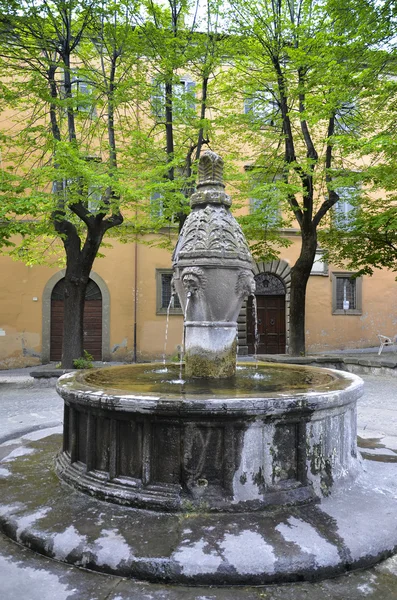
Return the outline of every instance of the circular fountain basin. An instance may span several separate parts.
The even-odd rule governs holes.
[[[133,365],[67,374],[59,379],[57,390],[65,400],[64,446],[57,459],[57,472],[62,479],[78,489],[101,499],[135,507],[169,511],[199,510],[210,511],[255,511],[276,506],[301,504],[320,499],[354,479],[360,470],[356,442],[356,402],[362,393],[362,380],[354,375],[333,370],[287,365],[261,364],[257,367],[251,364],[240,365],[235,378],[222,380],[184,379],[177,365]]]

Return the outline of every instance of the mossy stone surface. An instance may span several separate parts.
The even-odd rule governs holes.
[[[236,357],[237,345],[235,341],[231,347],[224,351],[216,353],[206,352],[199,348],[194,348],[187,352],[185,356],[185,373],[187,377],[216,379],[234,377],[236,370]]]

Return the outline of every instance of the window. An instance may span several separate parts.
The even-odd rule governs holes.
[[[156,269],[156,314],[166,314],[170,303],[172,293],[171,284],[173,273],[172,269]],[[178,295],[175,293],[173,297],[174,301],[173,306],[170,307],[169,314],[182,314],[182,310]]]
[[[78,178],[62,179],[62,189],[64,201],[68,203],[83,201],[88,210],[92,214],[96,214],[100,211],[102,204],[102,189],[99,185],[88,186],[88,190],[84,186],[81,179]],[[57,182],[53,182],[52,187],[52,193],[57,194]]]
[[[334,218],[335,226],[339,229],[345,229],[349,230],[351,227],[355,218],[356,207],[354,205],[354,200],[357,194],[357,188],[353,187],[341,187],[334,190],[340,196],[338,201],[334,206]]]
[[[196,106],[195,97],[195,82],[187,78],[182,78],[173,83],[173,116],[182,116],[189,109],[195,111]],[[152,79],[152,89],[151,104],[152,112],[157,120],[165,120],[165,83],[155,79]]]
[[[100,186],[90,186],[88,189],[88,203],[87,207],[90,213],[94,214],[98,213],[101,206],[102,195],[102,191]]]
[[[91,118],[93,118],[97,116],[94,97],[93,96],[93,87],[87,80],[87,78],[76,69],[72,69],[71,74],[71,93],[74,100],[73,104],[75,111],[87,115]],[[65,99],[65,89],[63,81],[61,84],[60,95],[61,99]]]
[[[244,99],[244,113],[250,115],[255,120],[260,121],[262,125],[275,126],[279,123],[280,112],[278,103],[273,94],[269,91],[256,91]]]
[[[315,275],[328,276],[328,265],[326,261],[324,259],[324,250],[320,249],[317,249],[311,271],[311,275]]]
[[[61,193],[62,189],[63,201],[66,202],[70,202],[74,201],[79,200],[80,196],[80,187],[78,184],[78,179],[72,179],[74,178],[66,179],[65,178],[60,181],[54,181],[52,185],[52,193],[54,194]]]
[[[167,205],[166,199],[161,193],[155,192],[150,195],[150,216],[153,221],[160,220],[164,221],[164,225],[168,226],[175,223],[175,214],[170,212],[170,207],[171,206]]]
[[[277,227],[280,223],[280,209],[275,198],[271,199],[264,197],[260,199],[258,198],[249,198],[250,206],[250,212],[252,213],[259,210],[267,227]]]
[[[349,314],[358,315],[362,315],[362,277],[355,278],[353,273],[344,272],[332,273],[332,313],[336,315]]]
[[[84,76],[76,73],[72,80],[72,94],[76,99],[76,111],[82,113],[86,114],[93,118],[97,116],[97,114],[93,96],[93,89]]]
[[[164,211],[163,198],[162,194],[156,192],[151,194],[150,199],[150,211],[151,217],[154,219],[163,217]]]
[[[342,102],[338,108],[335,115],[335,128],[334,133],[337,135],[348,133],[353,133],[357,131],[358,127],[358,113],[357,106],[355,102]]]

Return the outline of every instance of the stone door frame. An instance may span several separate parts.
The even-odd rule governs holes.
[[[44,288],[42,298],[42,346],[41,359],[43,364],[50,363],[50,341],[51,319],[51,298],[53,289],[58,282],[65,277],[65,268],[55,274],[49,279]],[[110,361],[110,296],[108,288],[104,280],[97,274],[91,271],[90,277],[98,286],[102,295],[102,361]]]

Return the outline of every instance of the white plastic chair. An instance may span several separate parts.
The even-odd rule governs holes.
[[[384,347],[385,346],[392,345],[396,345],[397,343],[397,335],[393,336],[395,337],[390,337],[378,334],[378,337],[380,341],[380,345],[378,353],[378,355],[380,355]]]

